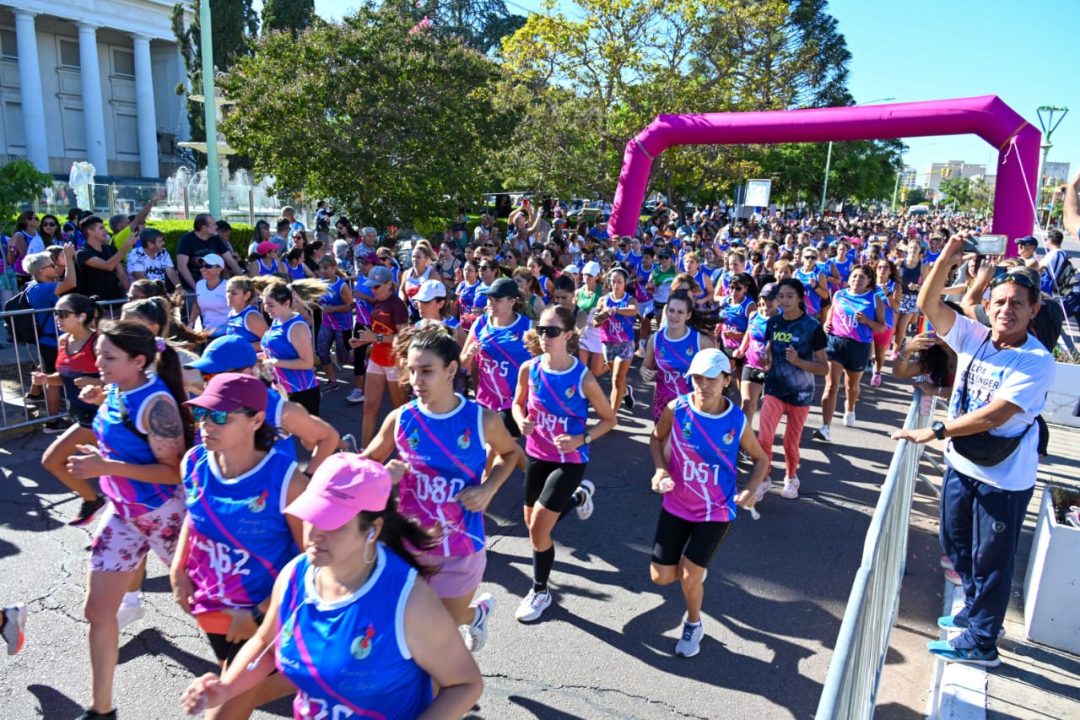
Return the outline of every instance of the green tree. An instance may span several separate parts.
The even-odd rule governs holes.
[[[929,201],[929,199],[924,188],[918,187],[913,188],[902,190],[902,198],[904,203],[908,206],[923,204]]]
[[[961,177],[949,177],[944,179],[940,182],[939,189],[943,196],[942,204],[948,204],[955,205],[956,209],[961,210],[967,209],[971,206],[972,198],[972,183],[969,178]]]
[[[441,38],[429,33],[409,33],[413,20],[389,9],[363,8],[336,25],[317,21],[295,38],[279,32],[260,37],[252,55],[241,59],[220,81],[224,92],[238,104],[222,125],[231,145],[252,158],[257,174],[274,175],[280,188],[330,198],[351,216],[383,223],[452,215],[459,202],[473,203],[489,185],[484,158],[507,134],[512,118],[493,108],[493,88],[502,70],[496,63],[456,39]]]
[[[526,17],[510,13],[504,0],[385,0],[387,6],[417,21],[427,16],[432,22],[431,32],[440,36],[458,38],[468,46],[487,54],[498,48],[504,37],[512,34],[525,24]]]
[[[248,41],[258,30],[258,17],[252,6],[252,0],[211,0],[212,38],[215,69],[226,70],[239,58],[249,52]],[[196,0],[194,18],[190,26],[185,26],[185,6],[179,3],[173,6],[171,22],[174,35],[177,39],[187,75],[190,80],[192,94],[202,94],[201,28],[197,2]],[[192,139],[198,141],[205,141],[205,127],[202,104],[188,101],[187,106]],[[177,95],[186,92],[182,84],[177,89]]]
[[[32,163],[26,160],[19,159],[0,166],[0,232],[9,232],[13,218],[24,206],[32,204],[53,181],[53,176],[38,171]]]
[[[314,0],[264,0],[263,6],[261,32],[264,34],[275,31],[286,31],[295,35],[310,25],[314,16]]]

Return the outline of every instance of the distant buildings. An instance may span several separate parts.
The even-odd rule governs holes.
[[[964,177],[963,178],[988,180],[986,164],[970,164],[957,160],[943,163],[931,163],[927,170],[923,186],[932,197],[938,193],[942,180],[947,178]]]
[[[1069,162],[1060,162],[1048,161],[1045,165],[1042,173],[1044,185],[1059,185],[1065,183],[1071,178]]]

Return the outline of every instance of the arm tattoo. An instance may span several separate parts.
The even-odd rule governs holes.
[[[149,410],[149,426],[152,435],[167,439],[175,439],[183,436],[183,429],[178,411],[173,404],[164,399],[159,399]]]

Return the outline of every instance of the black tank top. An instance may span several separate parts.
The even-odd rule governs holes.
[[[902,293],[907,294],[912,294],[916,292],[909,289],[909,284],[915,284],[919,283],[921,272],[921,263],[912,268],[910,268],[903,264],[901,266]]]

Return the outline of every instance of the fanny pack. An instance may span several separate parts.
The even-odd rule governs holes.
[[[1013,454],[1034,423],[1031,423],[1015,437],[1005,437],[993,435],[987,430],[973,435],[951,437],[953,449],[964,458],[979,466],[990,467],[998,465]],[[965,370],[959,405],[967,413],[968,377],[978,353]],[[989,335],[980,347],[981,351],[989,338]]]

